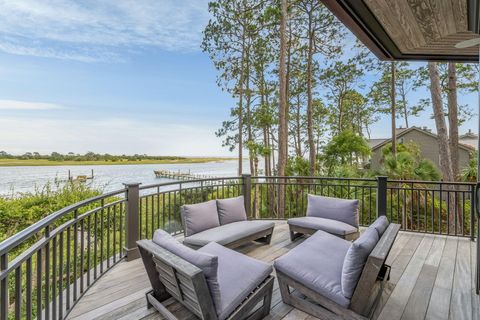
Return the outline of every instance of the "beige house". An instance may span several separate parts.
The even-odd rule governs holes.
[[[421,128],[417,127],[412,127],[408,128],[398,128],[396,131],[397,143],[404,143],[413,142],[418,146],[422,157],[430,160],[439,168],[440,166],[439,159],[438,136],[425,127]],[[468,165],[471,153],[477,150],[473,147],[477,142],[478,137],[473,134],[469,135],[468,133],[459,137],[460,144],[459,147],[459,164],[460,170]],[[382,152],[382,147],[391,142],[391,138],[386,139],[370,139],[369,142],[372,152],[370,162],[371,169],[375,170],[379,170],[381,166]]]

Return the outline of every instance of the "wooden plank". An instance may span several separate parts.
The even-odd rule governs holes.
[[[471,251],[470,252],[470,262],[471,260],[470,268],[471,278],[471,282],[472,310],[472,318],[475,319],[480,319],[480,296],[476,294],[476,262],[477,256],[476,258],[477,252],[476,254],[477,246],[477,242],[471,241],[470,244]]]
[[[409,296],[412,292],[421,270],[421,268],[425,261],[433,243],[433,238],[428,236],[424,236],[421,242],[407,266],[405,270],[387,302],[384,307],[378,319],[393,320],[401,318],[407,304]]]
[[[458,249],[456,259],[455,272],[454,276],[449,318],[457,320],[468,320],[472,319],[472,309],[471,286],[470,261],[470,240],[461,238],[458,242]]]
[[[438,237],[440,236],[434,238],[433,244],[421,270],[417,281],[408,301],[407,305],[401,319],[408,320],[419,320],[424,319],[437,274],[438,268],[445,243],[445,237]]]
[[[440,262],[434,286],[432,291],[430,300],[425,319],[432,320],[436,319],[440,320],[444,319],[448,319],[450,304],[451,294],[455,269],[455,262],[457,251],[458,239],[451,237],[452,238],[447,238]]]
[[[465,270],[468,278],[470,294],[462,296],[458,301],[469,298],[472,312],[472,319],[479,319],[478,314],[479,299],[475,294],[475,264],[476,244],[464,239],[452,237],[425,235],[407,232],[400,232],[390,252],[387,263],[392,266],[391,281],[387,284],[373,319],[379,314],[386,314],[392,305],[391,299],[397,299],[402,288],[405,294],[404,307],[400,318],[394,316],[390,319],[419,319],[426,307],[426,319],[448,319],[450,310],[455,272],[456,292],[460,289],[459,285],[467,280],[456,274],[459,269]],[[73,309],[68,319],[163,319],[155,309],[147,309],[144,293],[151,288],[142,263],[139,259],[131,262],[121,262],[98,280]],[[300,238],[293,243],[289,241],[288,225],[283,221],[276,223],[270,246],[252,243],[237,249],[241,252],[269,263],[301,243],[306,238]],[[277,280],[274,282],[270,314],[265,319],[297,319],[311,320],[316,318],[297,310],[282,302]],[[193,315],[184,307],[170,298],[162,304],[179,319],[194,319]],[[468,257],[456,259],[458,242],[465,241],[463,246],[468,247]],[[426,292],[431,288],[431,297],[429,302],[421,293]],[[433,268],[437,267],[437,276],[432,280]],[[429,244],[425,242],[432,242],[426,254],[421,253]],[[452,305],[452,312],[456,317],[458,310],[454,310]],[[394,306],[394,311],[399,306]]]

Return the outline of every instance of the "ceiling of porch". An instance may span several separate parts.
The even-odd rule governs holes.
[[[380,59],[411,60],[439,60],[462,61],[478,61],[478,46],[465,49],[454,48],[456,43],[479,36],[475,33],[469,30],[469,18],[470,25],[474,25],[475,13],[479,9],[473,4],[474,0],[333,0],[321,0],[370,50],[372,50]]]

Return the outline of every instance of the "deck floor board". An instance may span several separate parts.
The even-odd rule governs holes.
[[[429,319],[478,319],[480,307],[480,299],[475,293],[475,264],[476,244],[468,239],[406,232],[400,232],[386,263],[392,266],[390,282],[386,286],[373,317],[375,319],[400,319],[404,320]],[[147,309],[144,295],[150,286],[140,258],[131,262],[121,262],[100,279],[88,290],[69,315],[69,319],[76,320],[89,319],[130,319],[149,319],[153,320],[164,319],[153,309]],[[283,221],[277,221],[270,246],[253,243],[240,248],[239,251],[257,259],[270,263],[304,241],[302,237],[291,244],[287,224]],[[264,319],[273,320],[288,319],[311,320],[317,319],[282,302],[278,284],[275,279],[270,315]],[[180,319],[196,319],[191,313],[173,299],[166,302],[166,307]]]

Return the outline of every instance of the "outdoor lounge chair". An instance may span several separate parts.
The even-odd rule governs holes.
[[[390,267],[384,264],[401,226],[397,224],[389,224],[384,217],[379,219],[362,234],[356,241],[352,243],[322,231],[318,231],[302,243],[274,262],[282,298],[285,303],[322,319],[363,319],[370,316],[377,302],[384,284],[389,279]]]
[[[253,221],[247,219],[244,203],[244,196],[219,200],[213,200],[201,203],[189,205],[182,205],[181,211],[184,228],[184,244],[194,248],[198,248],[206,245],[211,242],[215,242],[229,248],[235,248],[253,241],[257,241],[269,244],[274,227],[274,222],[257,220]]]
[[[269,314],[273,287],[272,266],[244,255],[213,242],[208,245],[197,250],[192,249],[180,243],[163,230],[157,230],[152,241],[148,240],[142,240],[137,242],[146,270],[152,286],[152,290],[146,294],[148,307],[154,307],[167,319],[177,319],[162,303],[172,297],[201,319],[213,320],[236,319],[247,319],[252,320],[261,319]],[[259,303],[263,304],[257,309]]]
[[[359,237],[358,200],[351,200],[313,195],[309,194],[306,217],[300,217],[288,219],[291,241],[304,234],[313,235],[317,230],[322,230],[329,233],[347,240],[355,240]]]

